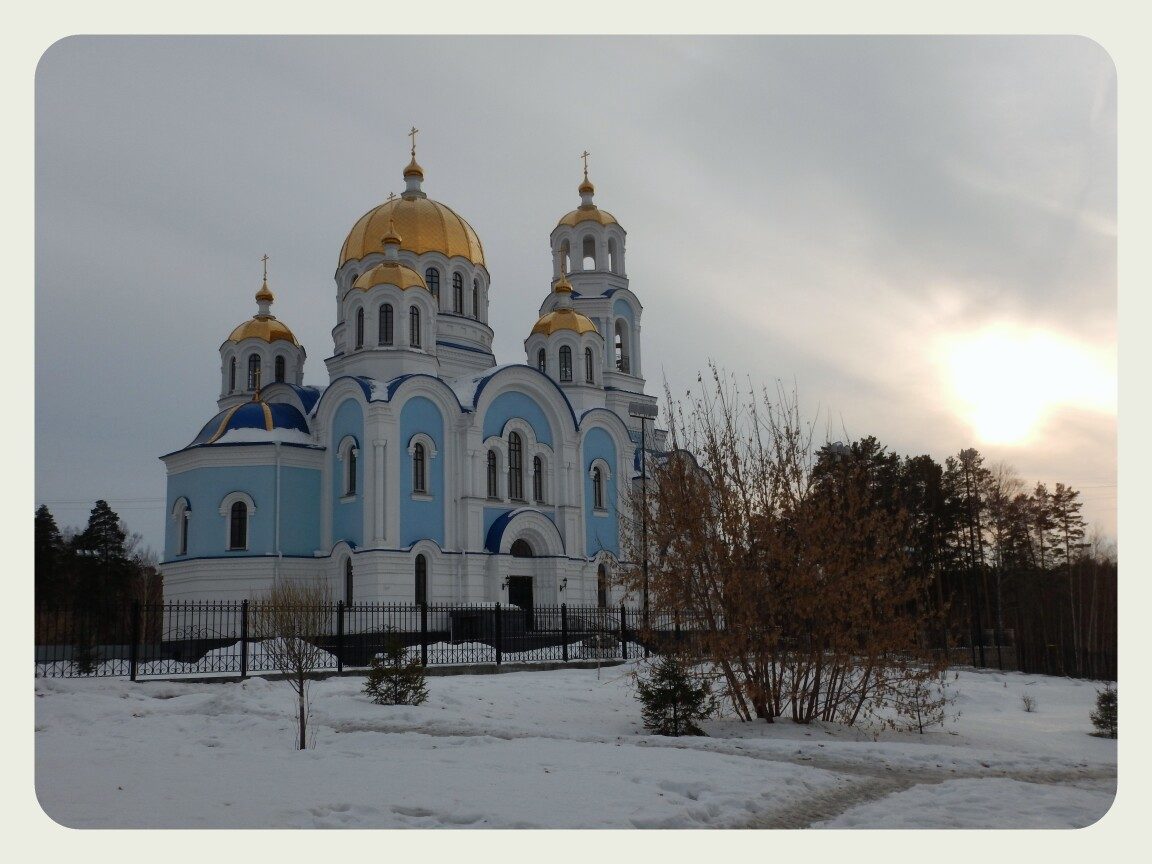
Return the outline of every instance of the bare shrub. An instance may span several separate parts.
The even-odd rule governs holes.
[[[1032,713],[1036,711],[1037,704],[1035,698],[1029,694],[1025,694],[1021,697],[1024,710],[1028,713]]]

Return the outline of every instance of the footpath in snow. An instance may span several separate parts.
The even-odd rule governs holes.
[[[710,737],[666,738],[645,734],[630,677],[635,663],[617,667],[429,678],[430,701],[416,707],[373,705],[361,692],[363,676],[330,677],[312,684],[311,750],[295,751],[294,695],[286,683],[257,677],[240,682],[201,683],[112,679],[36,679],[35,788],[43,812],[63,826],[114,828],[464,827],[469,828],[1073,828],[1091,825],[1106,814],[1116,793],[1117,742],[1092,736],[1089,715],[1099,686],[1091,682],[962,669],[950,684],[959,718],[924,734],[872,732],[827,724],[745,723],[723,717],[704,723]],[[1036,702],[1032,714],[1022,707],[1025,693]]]

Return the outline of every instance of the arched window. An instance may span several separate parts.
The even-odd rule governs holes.
[[[587,271],[597,269],[595,242],[594,238],[590,235],[583,238],[582,255],[582,269]]]
[[[247,390],[253,390],[258,389],[260,385],[260,358],[258,354],[252,352],[248,359],[248,379]]]
[[[543,482],[543,465],[541,457],[537,456],[533,458],[533,498],[536,503],[543,503],[544,499]]]
[[[525,539],[518,539],[512,543],[509,551],[512,557],[523,558],[529,558],[534,557],[534,553],[530,544]]]
[[[378,337],[378,344],[383,345],[392,345],[394,341],[394,319],[393,308],[391,304],[385,303],[379,308]]]
[[[236,388],[237,362],[235,357],[230,358],[229,381],[229,392],[235,392]]]
[[[237,501],[232,504],[230,509],[229,536],[229,550],[239,550],[247,548],[248,521],[248,511],[246,503],[242,501]]]
[[[425,273],[425,282],[429,291],[434,297],[439,298],[440,276],[438,269],[434,267],[428,267]]]
[[[522,442],[519,433],[513,432],[509,434],[508,445],[509,456],[508,473],[509,481],[508,494],[511,499],[523,499],[523,465]]]
[[[479,320],[480,318],[480,305],[479,284],[478,279],[474,279],[472,289],[472,303],[473,317]]]
[[[285,359],[283,355],[278,355],[275,359],[275,382],[280,383],[285,382],[286,368]]]
[[[593,352],[591,348],[587,347],[584,352],[585,362],[585,375],[587,383],[594,383],[594,365]]]
[[[572,381],[572,355],[570,346],[565,345],[560,347],[559,352],[560,381]]]
[[[420,309],[413,305],[410,309],[410,343],[411,347],[417,348],[421,347]]]
[[[415,564],[415,575],[414,594],[415,604],[424,605],[427,603],[427,560],[425,556],[421,554],[416,557]]]
[[[344,496],[354,496],[357,492],[358,456],[358,450],[354,439],[347,439],[343,449],[342,457],[345,465],[344,478]]]
[[[600,608],[607,608],[608,583],[606,571],[604,565],[599,565],[597,572],[597,606]]]
[[[547,369],[546,351],[544,348],[540,348],[537,353],[537,362],[538,370],[542,373],[546,373]]]
[[[626,374],[630,372],[628,349],[625,332],[625,322],[622,320],[617,320],[615,328],[615,363],[617,370]]]
[[[595,509],[604,509],[603,479],[602,470],[598,467],[594,467],[592,471],[593,501]]]
[[[427,491],[426,480],[426,455],[424,446],[421,442],[414,445],[412,456],[412,476],[413,492],[424,493]]]
[[[463,314],[464,309],[463,292],[463,279],[460,273],[454,273],[452,278],[453,292],[453,312],[459,314]]]
[[[562,242],[560,249],[560,260],[562,272],[565,273],[571,272],[570,251],[569,242],[566,240]]]
[[[359,349],[363,348],[364,342],[364,309],[357,309],[355,321],[355,348]]]
[[[353,565],[350,557],[345,560],[345,570],[344,577],[345,587],[345,596],[344,600],[346,605],[352,605],[354,596],[353,589]]]
[[[608,254],[609,270],[613,273],[619,273],[619,260],[617,252],[616,238],[609,237],[608,242]]]
[[[498,479],[497,458],[495,451],[489,450],[487,454],[486,476],[487,482],[487,497],[494,499],[498,497],[497,486]]]
[[[186,555],[188,548],[189,522],[191,513],[187,499],[182,497],[178,499],[173,509],[172,517],[176,522],[177,541],[175,555]]]

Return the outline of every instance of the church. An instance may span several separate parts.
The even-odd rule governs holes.
[[[525,362],[497,364],[488,312],[492,284],[480,238],[467,220],[426,193],[412,129],[411,160],[403,170],[404,190],[358,218],[344,240],[334,277],[336,318],[325,386],[304,385],[305,348],[277,316],[267,274],[255,295],[256,313],[235,327],[220,346],[220,391],[216,413],[186,446],[162,457],[167,473],[164,591],[166,600],[237,600],[256,597],[280,579],[327,579],[333,599],[353,603],[480,603],[613,605],[623,600],[611,583],[621,558],[629,490],[641,474],[641,440],[652,450],[657,399],[646,394],[640,336],[642,307],[626,276],[626,231],[612,214],[596,205],[586,155],[578,206],[561,216],[550,234],[553,273],[536,321],[524,338]]]

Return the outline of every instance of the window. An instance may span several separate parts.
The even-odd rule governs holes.
[[[230,507],[229,550],[239,550],[247,548],[248,510],[246,504],[242,501],[236,501]]]
[[[518,539],[512,543],[509,552],[512,557],[521,558],[530,558],[534,557],[534,553],[530,544],[523,539]]]
[[[278,355],[275,359],[275,382],[280,383],[285,382],[286,367],[284,355]]]
[[[473,315],[478,321],[480,318],[480,309],[479,286],[478,279],[474,279],[472,289],[472,303]]]
[[[487,497],[494,499],[498,497],[497,486],[498,473],[497,468],[497,457],[495,451],[489,450],[487,454],[487,464],[486,468],[487,476]]]
[[[610,237],[608,240],[608,252],[609,270],[613,273],[620,273],[619,265],[620,263],[617,252],[616,239]]]
[[[379,310],[378,335],[378,344],[383,345],[392,345],[394,340],[394,318],[392,305],[386,303],[381,306]]]
[[[420,493],[424,493],[427,491],[426,480],[426,454],[424,446],[421,442],[414,445],[412,457],[412,480],[413,492]]]
[[[618,371],[625,373],[629,373],[629,358],[627,352],[627,347],[626,338],[624,332],[624,322],[618,320],[616,324],[615,335],[615,364]]]
[[[344,494],[347,496],[354,496],[357,491],[358,448],[353,444],[347,447],[345,459],[345,489]]]
[[[345,605],[352,605],[354,596],[353,591],[353,567],[351,559],[347,558],[345,561],[345,569],[344,578],[345,584]]]
[[[425,277],[425,282],[430,292],[435,298],[439,299],[439,289],[440,277],[439,272],[435,267],[426,268]]]
[[[592,471],[593,501],[595,509],[604,509],[603,480],[602,470],[598,467],[594,467]]]
[[[416,557],[415,564],[415,573],[414,596],[416,604],[423,605],[427,604],[427,560],[425,556],[421,554]]]
[[[258,389],[260,385],[260,356],[254,353],[249,355],[248,362],[248,379],[247,390],[253,390]]]
[[[560,381],[572,381],[572,357],[571,348],[565,345],[560,347],[559,351]]]
[[[541,457],[537,456],[533,458],[533,498],[536,503],[543,503],[544,499],[543,488],[543,465]]]
[[[537,353],[537,362],[538,370],[542,373],[546,373],[547,369],[546,352],[545,348],[540,348]]]
[[[191,512],[186,498],[180,497],[174,505],[172,516],[176,523],[177,538],[175,555],[186,555],[188,550],[189,523]]]
[[[359,349],[363,348],[364,342],[364,311],[362,308],[357,310],[355,320],[355,348]]]
[[[597,572],[597,606],[600,608],[606,608],[608,591],[607,576],[604,565],[599,565]]]
[[[585,349],[584,355],[585,359],[585,377],[587,383],[594,383],[594,361],[592,349],[590,347]]]
[[[523,499],[522,442],[519,433],[511,432],[508,440],[509,460],[508,471],[509,483],[508,492],[510,499]]]
[[[587,236],[583,238],[582,257],[582,269],[587,271],[597,269],[595,239],[591,236]]]
[[[455,272],[452,277],[453,291],[453,312],[459,314],[463,314],[463,280],[461,274]]]
[[[421,343],[420,310],[415,306],[410,307],[410,346],[416,348],[421,348]]]
[[[230,359],[229,382],[229,392],[235,392],[236,387],[237,362],[235,357]]]

